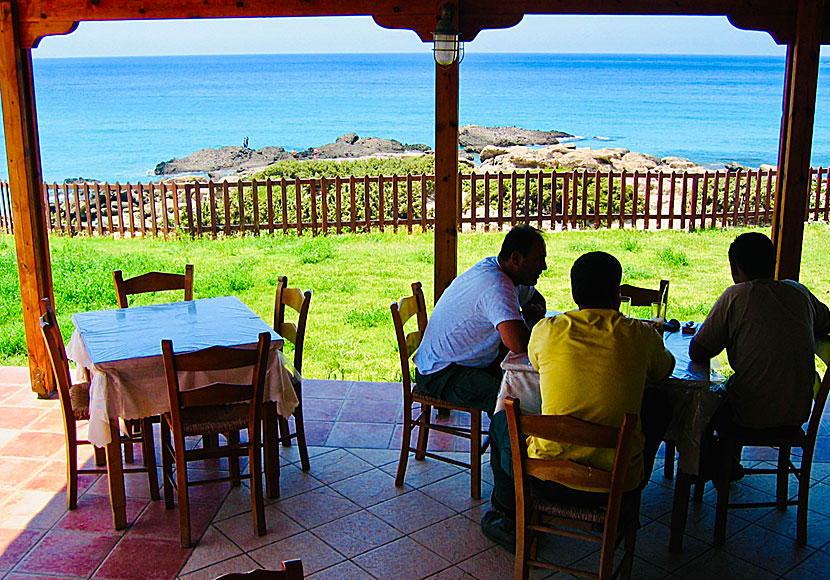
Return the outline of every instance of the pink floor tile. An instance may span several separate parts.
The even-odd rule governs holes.
[[[23,408],[16,406],[0,406],[0,428],[7,429],[23,429],[27,427],[46,413],[43,409],[33,408]]]
[[[31,530],[0,529],[0,571],[5,571],[10,570],[39,539],[43,532]]]
[[[85,577],[89,577],[108,554],[119,538],[113,535],[60,530],[48,532],[41,542],[28,554],[17,568],[17,572],[56,574]]]
[[[384,400],[401,402],[403,399],[402,383],[391,383],[355,382],[352,387],[349,393],[349,398],[352,399],[366,401],[373,401]]]
[[[333,427],[326,441],[327,446],[334,447],[345,447],[376,448],[385,449],[389,447],[391,438],[394,430],[394,425],[390,423],[385,424],[377,423],[349,423],[337,422]]]
[[[3,458],[2,463],[3,467],[0,470],[0,488],[15,489],[39,470],[43,463],[42,461],[19,458]]]
[[[400,413],[401,404],[397,401],[350,400],[345,400],[338,417],[338,423],[345,422],[376,423],[395,423]]]
[[[306,420],[304,423],[305,428],[307,445],[312,446],[321,446],[325,445],[326,440],[334,424],[333,422],[323,421],[312,421]]]
[[[53,433],[64,434],[65,428],[63,420],[63,416],[60,409],[58,408],[53,410],[51,409],[43,413],[40,417],[29,424],[28,429],[32,431],[40,431]]]
[[[64,491],[66,488],[66,469],[64,461],[50,461],[43,468],[36,472],[32,479],[26,482],[25,488],[30,490],[51,491]],[[78,477],[78,495],[82,494],[92,487],[101,475],[87,474],[80,474]]]
[[[334,421],[344,401],[337,399],[313,398],[304,397],[303,406],[303,417],[305,421],[313,420],[322,421]]]
[[[48,529],[63,515],[66,509],[66,496],[64,492],[57,493],[19,489],[7,497],[0,507],[0,527],[19,529]]]
[[[147,473],[136,472],[138,473],[124,473],[125,490],[127,498],[150,499],[149,481]],[[99,495],[109,495],[109,488],[108,477],[106,474],[101,476],[90,488],[88,493]],[[160,487],[162,481],[160,475],[158,480]]]
[[[353,383],[346,381],[335,381],[321,380],[303,379],[302,386],[302,391],[304,402],[306,398],[318,398],[345,399]]]
[[[178,506],[166,511],[163,501],[150,503],[127,532],[127,537],[143,537],[161,539],[174,539],[178,541],[179,535],[179,517]],[[218,504],[208,504],[191,501],[190,506],[191,530],[191,537],[194,542],[202,535],[209,525],[219,506]]]
[[[52,456],[59,452],[63,452],[65,441],[63,434],[35,432],[21,432],[15,437],[6,442],[0,450],[0,455],[10,457],[36,458],[34,457],[47,458]]]
[[[97,579],[122,580],[168,580],[174,578],[182,567],[190,554],[192,550],[181,548],[178,540],[169,540],[135,537],[125,537],[109,555],[93,577]]]
[[[102,496],[87,494],[80,497],[76,509],[68,512],[56,525],[56,529],[72,530],[79,531],[117,534],[124,533],[115,531],[113,527],[111,504],[108,496]],[[128,498],[126,508],[128,525],[134,523],[136,518],[147,505],[149,501]]]

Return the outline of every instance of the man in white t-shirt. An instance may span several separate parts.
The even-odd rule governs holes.
[[[545,300],[533,287],[545,267],[546,248],[541,232],[529,226],[519,226],[512,229],[505,238],[499,256],[486,258],[456,278],[444,292],[432,312],[423,340],[414,357],[417,384],[420,390],[432,396],[474,407],[493,414],[502,376],[500,367],[502,346],[515,352],[526,352],[531,326],[545,314]]]

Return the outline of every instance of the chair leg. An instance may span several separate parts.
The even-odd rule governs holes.
[[[162,416],[160,424],[161,458],[162,456],[162,476],[163,492],[165,504],[165,509],[169,510],[174,507],[173,490],[172,480],[173,474],[173,459],[171,456],[171,434],[169,426],[164,416]]]
[[[78,486],[77,443],[74,437],[67,436],[65,440],[67,456],[66,460],[67,474],[67,510],[76,510],[77,504]],[[74,425],[70,428],[75,429]]]
[[[802,448],[802,459],[797,474],[799,482],[798,489],[797,514],[797,544],[803,546],[807,544],[808,528],[808,512],[810,481],[811,471],[814,449],[815,448]]]
[[[421,407],[423,422],[425,423],[419,426],[417,449],[415,456],[416,460],[423,460],[428,447],[428,443],[431,421],[432,405],[422,404]]]
[[[531,557],[531,541],[530,532],[527,528],[526,514],[524,510],[517,509],[516,514],[516,536],[515,551],[514,580],[528,580],[530,571],[527,562]]]
[[[729,440],[722,440],[718,473],[716,476],[718,481],[716,486],[717,490],[717,494],[716,515],[714,533],[714,546],[720,546],[725,543],[726,529],[732,467],[734,461],[733,454],[733,446]]]
[[[310,471],[310,465],[304,428],[303,409],[301,392],[298,388],[297,393],[299,402],[294,411],[295,428],[296,438],[301,460],[301,466],[303,471]]]
[[[403,418],[401,446],[398,466],[396,474],[395,485],[400,488],[403,485],[410,451],[412,431],[413,426],[412,419],[412,412],[411,403],[408,407],[404,403],[404,414]]]
[[[257,536],[264,536],[266,533],[266,525],[262,487],[262,467],[259,441],[249,441],[249,469],[251,476],[251,502],[254,530]],[[238,439],[238,431],[236,434]],[[238,463],[238,455],[236,460]]]
[[[282,417],[278,417],[278,423],[279,437],[282,443],[283,447],[291,447],[291,435],[288,420]]]
[[[148,470],[148,482],[151,498],[152,500],[156,501],[160,499],[156,457],[155,452],[154,438],[152,421],[149,417],[142,420],[141,430],[142,440],[142,451],[144,467]]]
[[[480,499],[481,493],[481,455],[480,451],[481,443],[481,424],[482,422],[481,411],[473,411],[471,414],[471,425],[470,429],[471,439],[470,453],[471,475],[471,497],[476,500]]]
[[[227,455],[229,475],[232,479],[231,484],[232,487],[239,487],[241,484],[240,473],[241,475],[239,455]],[[238,431],[232,431],[226,434],[228,447],[239,446],[240,436]],[[254,468],[249,465],[250,470]]]
[[[95,466],[100,467],[104,467],[106,464],[106,452],[105,448],[101,447],[94,447]]]
[[[179,516],[180,536],[180,543],[182,548],[189,548],[191,545],[191,536],[189,507],[188,484],[187,467],[184,455],[185,451],[182,447],[179,440],[175,450],[176,456],[176,484]]]
[[[664,477],[671,480],[674,476],[674,469],[676,450],[676,446],[674,441],[669,441],[665,441],[664,464]]]
[[[277,498],[280,494],[279,480],[280,472],[280,465],[276,404],[274,403],[268,403],[264,406],[263,415],[263,443],[264,465],[266,485],[266,494],[268,498]]]
[[[777,509],[787,511],[790,457],[791,451],[791,446],[780,446],[779,451],[776,479],[776,495]]]
[[[621,563],[620,576],[621,580],[628,580],[631,578],[636,542],[637,530],[632,530],[625,535],[623,540],[624,550],[623,562]]]

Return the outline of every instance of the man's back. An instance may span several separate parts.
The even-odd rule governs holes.
[[[814,352],[816,336],[830,332],[830,311],[799,283],[766,279],[756,279],[736,284],[726,289],[713,308],[695,339],[696,343],[714,354],[726,349],[731,367],[735,372],[728,387],[734,422],[749,427],[767,427],[802,424],[809,416],[815,372]]]

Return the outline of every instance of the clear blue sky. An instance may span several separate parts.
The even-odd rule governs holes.
[[[416,52],[429,50],[412,31],[381,29],[370,17],[322,18],[304,18],[99,22],[84,22],[70,35],[46,37],[34,52],[34,58],[59,57],[218,54]],[[725,17],[669,17],[529,16],[513,29],[483,31],[467,47],[467,51],[486,52],[615,53],[776,55],[785,53],[766,33],[744,31],[733,27]]]

